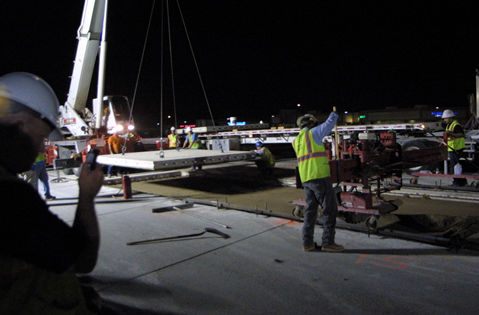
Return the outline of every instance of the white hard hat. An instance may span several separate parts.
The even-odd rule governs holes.
[[[170,130],[173,131],[175,130],[175,127],[171,127]]]
[[[191,127],[186,127],[185,131],[187,132],[191,132],[192,131]]]
[[[455,117],[455,115],[453,111],[449,109],[448,109],[444,110],[444,111],[441,117],[441,118],[445,119],[446,118],[451,118]]]
[[[0,97],[6,98],[15,102],[13,105],[19,107],[24,106],[28,109],[30,109],[29,113],[38,118],[48,123],[52,128],[53,133],[49,136],[56,139],[61,137],[61,133],[58,129],[56,124],[59,112],[59,103],[58,98],[49,84],[39,77],[30,73],[20,72],[14,72],[0,77]]]
[[[306,115],[299,117],[296,122],[298,127],[302,127],[301,128],[308,124],[310,122],[316,123],[317,121],[317,120],[314,116],[310,114],[306,114]]]

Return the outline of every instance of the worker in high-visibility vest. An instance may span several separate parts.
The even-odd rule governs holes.
[[[38,181],[39,179],[42,183],[44,188],[44,195],[46,200],[55,200],[56,198],[57,197],[51,195],[50,191],[49,178],[46,167],[46,157],[44,152],[40,152],[36,159],[34,164],[32,168],[35,174],[34,183],[33,183],[36,190],[38,191]]]
[[[178,136],[177,136],[175,127],[171,127],[170,129],[171,133],[168,136],[168,145],[170,149],[177,148],[178,144]]]
[[[338,207],[330,176],[330,167],[323,140],[333,129],[337,121],[338,117],[337,113],[332,112],[324,123],[319,126],[316,118],[312,115],[308,114],[297,119],[297,125],[302,129],[293,142],[293,147],[297,157],[299,173],[305,192],[307,205],[304,211],[304,223],[302,231],[303,251],[309,252],[318,250],[338,252],[344,250],[344,247],[335,243],[335,230]],[[323,212],[323,226],[322,243],[320,248],[314,241],[314,230],[318,212],[318,205],[321,205]]]
[[[256,149],[251,151],[256,153],[257,154],[261,157],[261,160],[256,160],[255,163],[259,169],[263,174],[272,174],[275,164],[275,158],[271,151],[267,148],[263,146],[263,142],[259,141],[258,140],[255,144]]]
[[[201,144],[197,136],[197,134],[193,133],[192,128],[188,126],[185,130],[187,133],[183,146],[183,148],[186,148],[196,150],[200,148]],[[191,168],[194,170],[198,169],[200,170],[202,169],[202,165],[195,165],[193,164]]]
[[[194,133],[193,132],[191,127],[188,127],[184,130],[188,133],[187,134],[185,141],[183,145],[183,148],[195,149],[199,149],[200,147],[200,142],[196,134]]]
[[[459,122],[455,118],[455,113],[449,109],[445,109],[441,117],[447,125],[444,134],[444,140],[446,141],[448,148],[448,153],[449,161],[448,170],[449,174],[462,175],[462,167],[460,163],[460,158],[462,157],[465,146],[465,134],[463,129]],[[467,178],[454,178],[453,182],[453,186],[463,186],[467,185]]]

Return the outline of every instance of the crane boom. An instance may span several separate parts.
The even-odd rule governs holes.
[[[80,26],[78,30],[78,43],[70,87],[67,100],[67,104],[77,111],[82,111],[85,109],[96,60],[99,50],[99,45],[101,38],[105,4],[105,0],[86,0],[84,6],[83,14]]]
[[[98,99],[105,101],[103,96],[106,43],[104,40],[104,35],[106,24],[106,13],[108,0],[85,0],[81,22],[77,32],[78,44],[71,79],[69,91],[66,103],[60,107],[60,116],[59,123],[60,127],[66,127],[74,137],[82,137],[91,135],[95,129],[99,129],[103,119],[105,126],[107,123],[114,125],[116,121],[112,114],[104,116],[103,111],[104,102],[98,101]],[[94,100],[93,113],[86,106],[97,57],[101,48],[102,53],[99,63],[99,76],[97,100]],[[107,107],[110,107],[110,98],[106,97]],[[109,112],[113,113],[116,111],[112,108],[108,108]]]
[[[60,108],[59,127],[66,127],[75,138],[86,138],[102,127],[109,133],[113,133],[113,128],[127,124],[131,127],[131,121],[125,118],[125,112],[129,112],[130,106],[127,98],[123,96],[104,96],[104,78],[106,58],[106,16],[108,0],[85,0],[81,22],[77,32],[78,43],[67,101]],[[87,102],[94,70],[99,51],[100,55],[98,66],[98,85],[97,98],[93,100],[92,112],[87,106]]]

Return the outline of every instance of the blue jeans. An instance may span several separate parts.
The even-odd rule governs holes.
[[[330,177],[317,179],[302,183],[305,190],[306,200],[307,204],[304,213],[304,223],[302,231],[303,245],[308,246],[314,244],[314,230],[318,212],[318,206],[321,205],[323,212],[323,223],[322,246],[334,244],[335,238],[335,233],[336,219],[338,211],[336,199],[332,184]]]
[[[38,181],[39,179],[42,183],[44,188],[44,195],[49,197],[50,193],[49,179],[48,174],[46,168],[46,162],[42,161],[40,162],[35,163],[34,169],[35,173],[35,187],[37,191],[38,189]]]
[[[116,170],[116,174],[119,176],[121,176],[122,168],[118,167],[114,167],[113,165],[110,165],[108,166],[107,175],[111,175],[113,170],[115,169]]]

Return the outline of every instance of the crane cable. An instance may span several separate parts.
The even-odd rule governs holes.
[[[198,65],[194,51],[191,42],[189,35],[184,18],[182,12],[179,2],[179,0],[176,0],[177,3],[179,11],[183,25],[186,35],[193,59],[197,72],[201,86],[205,99],[206,103],[210,116],[213,126],[213,130],[215,131],[217,138],[218,136],[219,138],[217,129],[215,125],[215,121],[213,115],[209,102],[203,82]],[[223,153],[223,149],[221,143],[218,145]]]
[[[163,91],[163,58],[164,60],[163,47],[164,42],[163,39],[163,19],[161,19],[160,46],[160,150],[159,154],[160,158],[164,158],[163,143],[163,106],[164,102]],[[163,18],[164,2],[164,1],[162,1],[161,13]]]
[[[179,0],[176,1],[188,42],[192,56],[206,103],[213,126],[213,129],[216,133],[217,138],[218,134],[210,104],[206,92],[199,68],[197,61],[191,42],[184,18],[179,2]],[[147,44],[153,17],[156,0],[154,0],[152,6],[145,39],[141,59],[135,86],[131,109],[130,112],[129,122],[132,122],[132,115],[136,99],[137,92],[145,54]],[[173,106],[174,111],[175,129],[177,126],[176,102],[175,93],[173,62],[173,58],[171,38],[170,15],[168,1],[166,1],[166,9],[168,32],[170,59],[170,63],[172,84]],[[160,137],[163,138],[163,63],[163,24],[162,22],[161,37],[162,35],[161,44],[161,84],[160,119]],[[163,147],[161,144],[160,156],[163,157],[162,151]],[[219,146],[222,152],[224,151],[220,143]],[[163,10],[163,1],[162,3],[162,12]]]
[[[135,85],[132,101],[130,108],[128,122],[131,124],[133,120],[133,110],[135,105],[136,97],[138,89],[139,82],[142,69],[145,53],[148,40],[149,34],[150,29],[156,0],[153,0],[152,8],[150,14],[147,30],[143,47],[142,54],[140,59],[140,63],[136,80]],[[129,139],[129,132],[127,132],[127,136],[125,139],[122,149],[122,154],[124,154],[126,150],[126,143]]]
[[[133,109],[135,104],[138,87],[139,82],[143,64],[145,53],[149,35],[151,25],[153,16],[154,9],[156,1],[157,0],[153,0],[152,8],[150,14],[150,16],[144,43],[142,54],[141,56],[139,68],[135,85],[131,108],[130,107],[129,120],[130,123],[133,119],[132,117]]]
[[[176,107],[175,86],[174,74],[173,57],[172,47],[171,38],[171,31],[169,15],[169,9],[168,2],[167,2],[168,30],[169,47],[170,57],[170,66],[171,72],[172,90],[173,106],[174,116],[174,127],[177,128],[177,118]]]

